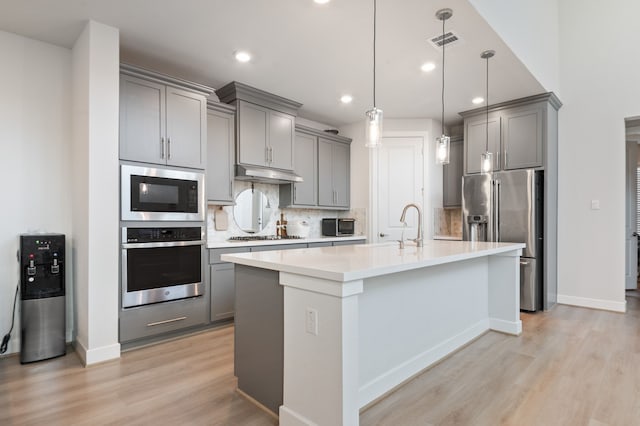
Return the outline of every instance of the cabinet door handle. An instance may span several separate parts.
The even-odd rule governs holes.
[[[270,154],[269,157],[269,162],[272,163],[273,161],[273,149],[271,146],[269,149]]]
[[[149,323],[148,322],[147,327],[149,327],[166,324],[174,322],[181,321],[187,319],[186,315],[182,317],[179,317],[167,320],[160,321]]]
[[[170,160],[171,158],[171,142],[170,138],[167,138],[167,159]]]
[[[165,155],[164,146],[164,139],[162,136],[160,140],[161,155],[161,159],[164,159]]]
[[[294,204],[296,203],[297,199],[297,188],[295,184],[292,184],[293,188],[293,200]]]
[[[232,198],[233,194],[233,192],[232,185],[233,183],[230,179],[229,184],[229,194]]]
[[[265,147],[265,163],[269,163],[269,147]]]
[[[508,166],[508,162],[507,151],[505,151],[504,154],[504,167],[507,168]]]

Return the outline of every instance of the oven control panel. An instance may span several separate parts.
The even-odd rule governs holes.
[[[203,227],[170,227],[148,228],[134,228],[130,227],[126,229],[126,243],[133,243],[167,242],[180,241],[198,241],[203,239]]]

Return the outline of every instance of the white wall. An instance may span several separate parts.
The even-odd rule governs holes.
[[[559,23],[558,0],[521,0],[515,1],[493,0],[469,0],[479,13],[493,28],[508,46],[530,71],[533,75],[548,91],[552,91],[561,96],[559,84]]]
[[[70,175],[69,168],[71,123],[70,119],[71,85],[70,75],[71,55],[69,50],[5,32],[0,31],[0,50],[3,59],[0,68],[0,91],[2,98],[0,105],[0,168],[3,178],[2,194],[4,202],[0,230],[0,332],[3,336],[10,329],[12,304],[16,285],[19,279],[19,268],[16,258],[19,234],[31,232],[58,232],[66,234],[68,255],[66,273],[67,297],[67,340],[70,340],[73,327],[72,308],[72,265],[70,261],[72,232],[71,222]],[[19,352],[20,325],[19,316],[20,304],[18,300],[14,329],[7,353]]]
[[[429,138],[428,152],[425,152],[427,168],[425,172],[425,202],[424,209],[425,239],[433,235],[433,208],[442,207],[443,183],[442,166],[435,165],[435,137],[441,133],[440,122],[430,119],[385,119],[383,123],[383,133],[406,132],[427,133]],[[368,221],[372,216],[369,208],[370,198],[370,176],[372,172],[369,158],[370,150],[364,146],[364,118],[363,121],[340,127],[340,135],[352,138],[351,151],[351,209],[366,209],[366,216]],[[372,241],[370,234],[366,236]]]
[[[74,237],[73,244],[75,265],[77,326],[76,351],[87,365],[119,357],[120,347],[118,340],[118,231],[119,227],[118,200],[118,122],[119,100],[119,33],[117,29],[94,22],[89,22],[76,42],[72,50],[73,105],[73,225]]]
[[[559,116],[559,182],[558,301],[563,303],[617,310],[625,309],[624,293],[625,151],[625,118],[640,116],[640,93],[638,89],[640,58],[636,53],[640,40],[635,17],[640,13],[640,3],[634,0],[613,0],[604,5],[600,2],[573,0],[516,2],[500,14],[489,12],[505,3],[492,0],[471,0],[544,86],[558,92],[563,103]],[[553,11],[553,2],[558,6],[558,87],[558,91],[546,76],[552,60],[544,57],[545,44],[522,46],[516,50],[516,43],[507,40],[525,39],[545,31],[531,31],[532,24],[546,31],[545,20],[530,19]],[[591,210],[591,200],[600,200],[601,210]]]

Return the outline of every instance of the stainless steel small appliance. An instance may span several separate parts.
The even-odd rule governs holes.
[[[178,299],[200,296],[204,294],[203,272],[204,240],[204,226],[190,227],[122,227],[122,307],[126,308]]]
[[[196,171],[140,166],[125,164],[121,166],[121,221],[205,221],[205,214],[204,173]]]
[[[65,273],[65,236],[61,234],[26,234],[20,236],[21,318],[20,363],[28,363],[60,356],[66,353]]]
[[[355,219],[351,218],[322,218],[322,236],[347,236],[354,235],[355,231]]]
[[[463,240],[472,241],[518,242],[525,243],[520,262],[520,308],[531,312],[543,309],[543,292],[544,288],[543,275],[543,172],[529,169],[463,176],[462,206],[463,220]]]

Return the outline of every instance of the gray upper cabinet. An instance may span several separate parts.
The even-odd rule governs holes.
[[[215,91],[221,102],[232,104],[237,108],[236,121],[237,141],[236,148],[237,164],[280,169],[290,171],[294,171],[294,146],[295,118],[298,109],[302,104],[283,98],[237,82],[233,82]]]
[[[296,207],[298,206],[306,208],[317,206],[317,176],[318,172],[317,149],[317,141],[318,137],[312,134],[298,131],[295,137],[295,167],[294,172],[303,178],[303,182],[292,184],[284,184],[280,185],[280,207]]]
[[[319,138],[318,143],[318,206],[349,209],[350,199],[349,189],[350,187],[350,146],[347,144],[323,138]]]
[[[502,121],[504,168],[506,170],[525,168],[534,168],[543,166],[543,119],[544,109],[542,104],[535,104],[530,106],[509,110],[503,114]]]
[[[265,107],[242,101],[238,101],[238,164],[263,166],[289,170],[293,170],[294,133],[295,117],[289,114],[271,110]]]
[[[464,129],[465,133],[465,141],[464,148],[465,154],[464,159],[466,174],[481,173],[481,156],[487,149],[486,116],[472,118],[465,121]],[[500,117],[494,114],[489,117],[488,149],[493,155],[493,166],[494,170],[500,170],[500,153],[501,149],[500,138],[500,133],[501,129],[500,122]]]
[[[230,205],[234,203],[233,190],[234,171],[233,166],[235,162],[234,154],[235,134],[234,122],[235,118],[235,108],[231,106],[209,101],[207,117],[207,158],[206,177],[207,199],[210,203],[221,205]]]
[[[206,97],[212,92],[211,88],[171,77],[122,63],[121,68],[120,97],[120,159],[141,162],[204,169],[206,161]]]
[[[461,193],[463,170],[463,141],[462,137],[452,137],[450,144],[450,163],[443,166],[443,207],[456,207],[461,206]]]
[[[548,93],[511,101],[491,106],[489,110],[489,149],[493,154],[494,170],[507,170],[527,168],[545,168],[545,148],[547,144],[548,127],[552,125],[553,120],[549,120],[549,114],[556,114],[560,104],[554,94]],[[465,174],[480,173],[480,154],[485,151],[486,135],[486,110],[482,108],[460,113],[464,119],[464,150]]]
[[[348,209],[350,204],[349,194],[350,182],[350,147],[351,139],[328,133],[299,124],[296,128],[295,157],[295,166],[294,171],[305,180],[301,183],[280,185],[280,207],[316,208],[342,210]]]

